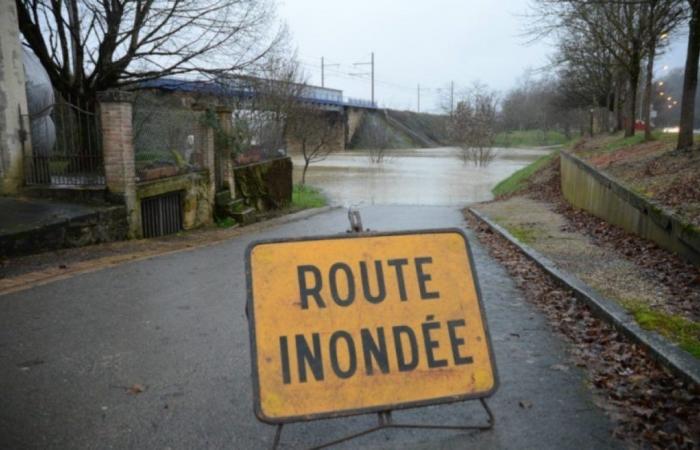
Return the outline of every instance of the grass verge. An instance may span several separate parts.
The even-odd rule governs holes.
[[[532,130],[518,130],[498,133],[495,137],[495,146],[500,147],[531,147],[555,145],[563,145],[570,141],[563,133],[556,131]]]
[[[521,242],[525,244],[529,244],[533,243],[536,239],[536,232],[533,228],[528,228],[512,225],[505,227],[513,236]]]
[[[294,185],[292,196],[292,206],[299,209],[316,208],[326,206],[327,202],[325,197],[318,188],[310,186],[297,184],[298,185]]]
[[[695,357],[700,359],[700,323],[694,322],[683,317],[656,311],[641,303],[635,302],[625,302],[624,306],[631,312],[635,319],[642,328],[656,332],[679,345],[683,349]]]
[[[230,228],[234,226],[237,222],[231,217],[226,217],[218,219],[218,217],[215,222],[217,227],[225,229],[226,228]]]
[[[496,197],[500,197],[514,193],[521,190],[526,187],[528,179],[538,171],[547,165],[551,161],[558,156],[559,152],[555,151],[548,155],[542,156],[529,165],[513,173],[512,175],[498,183],[492,190],[492,192]]]

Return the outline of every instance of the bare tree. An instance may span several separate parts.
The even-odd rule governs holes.
[[[141,81],[194,72],[213,74],[241,70],[257,62],[275,46],[283,34],[283,30],[270,34],[274,18],[273,4],[267,0],[115,0],[107,1],[85,0],[16,0],[21,33],[48,73],[54,86],[66,100],[93,109],[97,91],[133,85]]]
[[[272,149],[280,149],[284,147],[285,141],[284,130],[286,119],[295,109],[305,87],[304,75],[301,70],[295,55],[289,57],[282,55],[267,58],[256,78],[252,79],[252,88],[256,95],[248,100],[248,107],[263,114],[265,120],[258,121],[255,131],[262,146]]]
[[[337,143],[339,138],[338,127],[341,119],[338,113],[323,110],[307,106],[300,103],[290,111],[286,121],[285,134],[288,145],[298,146],[300,152],[304,159],[304,165],[302,175],[301,184],[304,185],[306,181],[306,175],[310,164],[324,160],[334,151],[338,149]]]
[[[367,135],[367,139],[370,143],[369,152],[369,159],[371,163],[382,163],[384,160],[386,155],[386,151],[391,147],[391,136],[386,125],[380,121],[378,121],[373,123],[368,129]]]
[[[451,139],[461,150],[461,158],[466,163],[471,161],[474,165],[485,166],[495,158],[493,147],[495,136],[497,100],[495,92],[489,90],[487,86],[476,83],[457,103],[450,121],[450,133]]]
[[[645,81],[643,95],[643,119],[649,125],[651,103],[653,66],[655,58],[664,46],[663,37],[672,32],[682,20],[684,13],[681,0],[649,0],[593,2],[585,0],[537,0],[535,16],[545,20],[535,23],[530,31],[537,36],[555,34],[560,42],[560,63],[565,63],[574,71],[589,72],[588,68],[592,67],[596,70],[606,66],[606,76],[602,78],[611,89],[604,102],[593,98],[590,104],[600,107],[606,104],[607,110],[617,110],[618,129],[622,122],[622,106],[624,99],[627,118],[625,132],[627,136],[634,134],[637,105],[637,95],[641,74],[641,64],[646,59]],[[588,86],[596,86],[591,82],[597,78],[588,73]],[[648,125],[645,134],[646,139],[652,138]],[[575,79],[574,72],[570,72],[570,81]]]

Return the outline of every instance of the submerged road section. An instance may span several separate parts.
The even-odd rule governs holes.
[[[248,449],[269,448],[275,428],[258,422],[254,417],[248,330],[245,312],[246,293],[244,259],[246,246],[254,240],[340,233],[348,228],[346,211],[340,209],[246,235],[209,247],[167,255],[89,273],[0,297],[0,448],[160,448],[181,449],[204,448]],[[612,423],[594,403],[582,371],[569,363],[564,342],[554,335],[537,309],[526,303],[503,269],[472,238],[471,243],[480,282],[500,380],[500,389],[488,401],[497,420],[494,429],[483,432],[400,430],[382,431],[342,445],[338,448],[558,448],[596,449],[622,447],[611,435]],[[373,230],[386,231],[465,226],[457,207],[409,207],[387,206],[362,208],[363,225]],[[304,448],[377,424],[376,414],[287,425],[282,438],[282,448]],[[487,418],[476,401],[395,412],[397,421],[449,424],[480,423]]]

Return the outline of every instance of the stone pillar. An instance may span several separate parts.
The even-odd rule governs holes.
[[[29,136],[29,121],[25,120],[22,126],[22,116],[26,117],[28,112],[25,88],[25,78],[19,34],[16,6],[14,1],[1,1],[0,6],[0,194],[14,194],[21,188],[24,183],[23,152],[22,142],[23,134],[21,130],[25,131],[25,144],[27,151],[31,152]]]
[[[111,195],[121,199],[126,206],[129,226],[128,238],[142,238],[142,230],[140,204],[136,194],[135,154],[133,143],[132,116],[132,109],[133,93],[121,91],[106,91],[98,94],[103,145],[103,153],[105,168],[105,176],[107,188]]]
[[[217,188],[229,189],[232,198],[235,198],[234,167],[231,155],[231,152],[229,148],[217,148],[216,151],[217,159],[220,165],[221,177],[221,186],[217,186]],[[232,128],[232,110],[224,107],[219,107],[217,110],[217,114],[220,126],[223,133],[230,135]]]
[[[198,161],[202,168],[207,170],[209,178],[207,192],[208,198],[208,202],[210,206],[209,220],[213,220],[213,214],[216,191],[216,156],[214,130],[203,121],[201,115],[197,128],[197,135],[195,139],[196,150]],[[204,111],[200,114],[207,114]]]

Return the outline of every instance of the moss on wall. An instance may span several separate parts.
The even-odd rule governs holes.
[[[283,208],[290,205],[292,197],[292,163],[291,158],[285,157],[253,164],[237,167],[234,170],[236,197],[243,198],[246,204],[260,211],[266,211]]]

